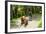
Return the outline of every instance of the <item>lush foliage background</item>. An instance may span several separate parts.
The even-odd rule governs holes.
[[[41,21],[41,16],[42,16],[42,7],[41,6],[28,6],[28,5],[10,5],[10,20],[11,20],[11,23],[12,25],[11,26],[14,26],[14,24],[16,24],[16,21],[13,20],[14,19],[16,20],[18,18],[22,17],[22,16],[31,16],[33,18],[32,16],[34,16],[35,15],[35,19],[37,18],[37,16],[39,16],[38,21],[39,24],[38,24],[38,27],[41,27],[42,23],[41,23],[42,21]],[[40,15],[40,16],[39,15]],[[40,18],[40,19],[39,18]]]

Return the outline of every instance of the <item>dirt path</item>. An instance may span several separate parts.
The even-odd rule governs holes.
[[[25,25],[20,26],[21,24],[21,19],[19,17],[16,21],[18,22],[16,24],[19,26],[17,28],[37,28],[37,21],[36,20],[28,21],[28,25],[25,27],[23,26]]]
[[[37,20],[40,18],[38,16],[34,17],[33,15],[32,21],[28,21],[28,23],[27,27],[24,27],[24,25],[20,26],[21,24],[21,18],[19,18],[15,21],[17,21],[16,25],[17,23],[18,27],[16,28],[11,29],[13,32],[13,30],[18,31],[16,30],[21,31],[28,29],[33,29],[38,27],[37,24],[38,26]]]

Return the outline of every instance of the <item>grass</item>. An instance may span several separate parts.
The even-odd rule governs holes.
[[[17,23],[17,19],[19,18],[10,20],[10,28],[17,28],[18,27]]]
[[[38,22],[38,28],[41,28],[42,26],[42,22],[41,18]]]

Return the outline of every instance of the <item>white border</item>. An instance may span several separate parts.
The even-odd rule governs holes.
[[[8,17],[8,23],[7,28],[8,26],[8,32],[14,32],[25,31],[31,31],[40,30],[44,30],[44,4],[40,4],[32,3],[25,3],[13,2],[8,2],[8,15],[7,13]],[[26,5],[37,6],[42,6],[42,28],[30,29],[32,30],[28,29],[12,29],[11,31],[10,26],[10,4],[15,5]]]

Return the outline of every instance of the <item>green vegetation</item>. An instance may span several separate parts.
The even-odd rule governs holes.
[[[43,7],[39,6],[32,6],[20,5],[10,5],[10,19],[12,20],[14,17],[15,19],[20,17],[23,16],[32,16],[32,14],[41,14],[42,13],[42,9],[41,8]]]
[[[41,28],[42,26],[42,22],[41,18],[38,22],[38,28]]]
[[[11,26],[15,26],[16,25],[16,21],[18,17],[19,18],[23,16],[31,16],[31,18],[33,13],[33,15],[37,15],[37,16],[42,14],[42,7],[40,6],[33,6],[21,5],[10,5],[10,20]],[[42,19],[38,20],[38,27],[41,27],[42,24],[40,23],[42,23],[41,20]],[[40,17],[41,17],[41,16],[40,15]],[[14,21],[14,19],[15,19],[15,20]]]

